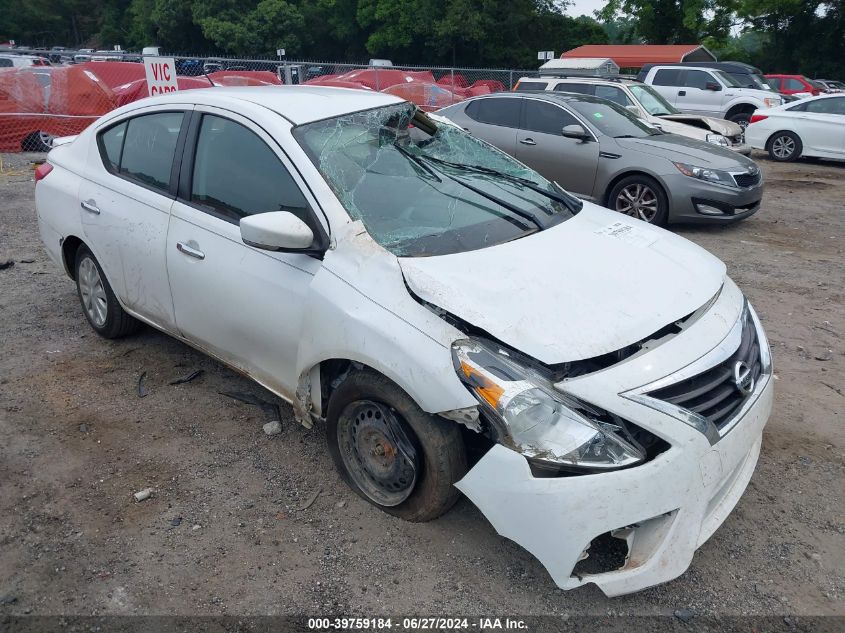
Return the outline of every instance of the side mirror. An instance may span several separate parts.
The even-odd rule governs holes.
[[[590,136],[581,124],[571,124],[562,128],[562,135],[567,138],[572,138],[584,141],[588,140]]]
[[[627,110],[636,116],[640,116],[641,115],[640,110],[636,105],[629,105],[625,106]]]
[[[287,211],[276,211],[247,216],[240,220],[240,231],[242,240],[247,245],[266,250],[281,251],[290,251],[305,250],[312,246],[314,239],[313,231],[302,220],[292,213]]]
[[[721,91],[721,85],[715,82],[708,82],[704,85],[706,90],[715,91]]]

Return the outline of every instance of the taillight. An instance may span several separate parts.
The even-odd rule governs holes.
[[[766,115],[756,114],[752,114],[749,123],[750,124],[762,121],[767,119],[769,117]]]
[[[50,163],[44,162],[38,166],[35,170],[34,174],[35,178],[35,183],[45,178],[53,169],[53,167]]]

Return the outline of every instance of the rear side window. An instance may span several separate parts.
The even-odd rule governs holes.
[[[191,201],[209,207],[231,221],[237,222],[243,217],[255,214],[276,211],[290,211],[310,225],[307,201],[288,171],[267,144],[253,132],[237,122],[211,115],[203,115],[196,148],[191,186]]]
[[[521,129],[556,135],[562,135],[562,128],[568,125],[578,123],[577,119],[561,108],[553,104],[547,102],[528,99],[525,103],[521,125]]]
[[[785,78],[784,81],[784,89],[794,91],[807,91],[808,89],[800,80],[792,78]]]
[[[594,96],[610,100],[624,107],[632,104],[632,103],[623,90],[614,86],[596,85]]]
[[[520,80],[516,87],[516,91],[546,90],[549,82],[533,81],[524,81]]]
[[[519,126],[519,114],[522,100],[518,98],[484,98],[472,102],[466,107],[465,112],[470,118],[479,122],[499,126],[515,128]]]
[[[819,99],[814,101],[806,102],[803,109],[808,112],[830,114],[834,114],[845,115],[845,97],[837,97],[835,98],[831,98]]]
[[[652,84],[660,86],[675,86],[679,85],[680,69],[676,69],[661,69],[656,71]]]
[[[127,124],[124,122],[116,126],[109,129],[100,135],[100,142],[102,150],[102,155],[107,168],[114,172],[119,171],[122,148]]]
[[[102,132],[98,139],[101,156],[105,167],[113,173],[127,177],[149,187],[167,192],[169,188],[175,151],[184,116],[183,112],[162,112],[132,118]]]
[[[583,84],[562,82],[556,85],[553,90],[558,91],[574,93],[593,95],[595,86],[591,84]]]

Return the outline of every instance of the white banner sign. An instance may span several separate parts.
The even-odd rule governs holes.
[[[149,96],[156,96],[177,91],[178,88],[175,65],[175,60],[172,58],[144,56],[144,62]]]

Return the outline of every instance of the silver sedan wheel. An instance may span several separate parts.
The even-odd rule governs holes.
[[[788,158],[795,152],[795,143],[794,139],[786,135],[782,135],[773,140],[771,149],[776,158],[784,159]]]
[[[103,327],[106,321],[108,312],[107,299],[103,283],[96,265],[90,257],[84,257],[80,263],[78,273],[78,279],[80,294],[84,310],[93,324],[98,327]]]
[[[615,204],[615,209],[620,212],[630,216],[636,217],[647,222],[652,222],[658,212],[659,200],[657,195],[649,186],[639,183],[635,183],[627,186],[619,192]]]

